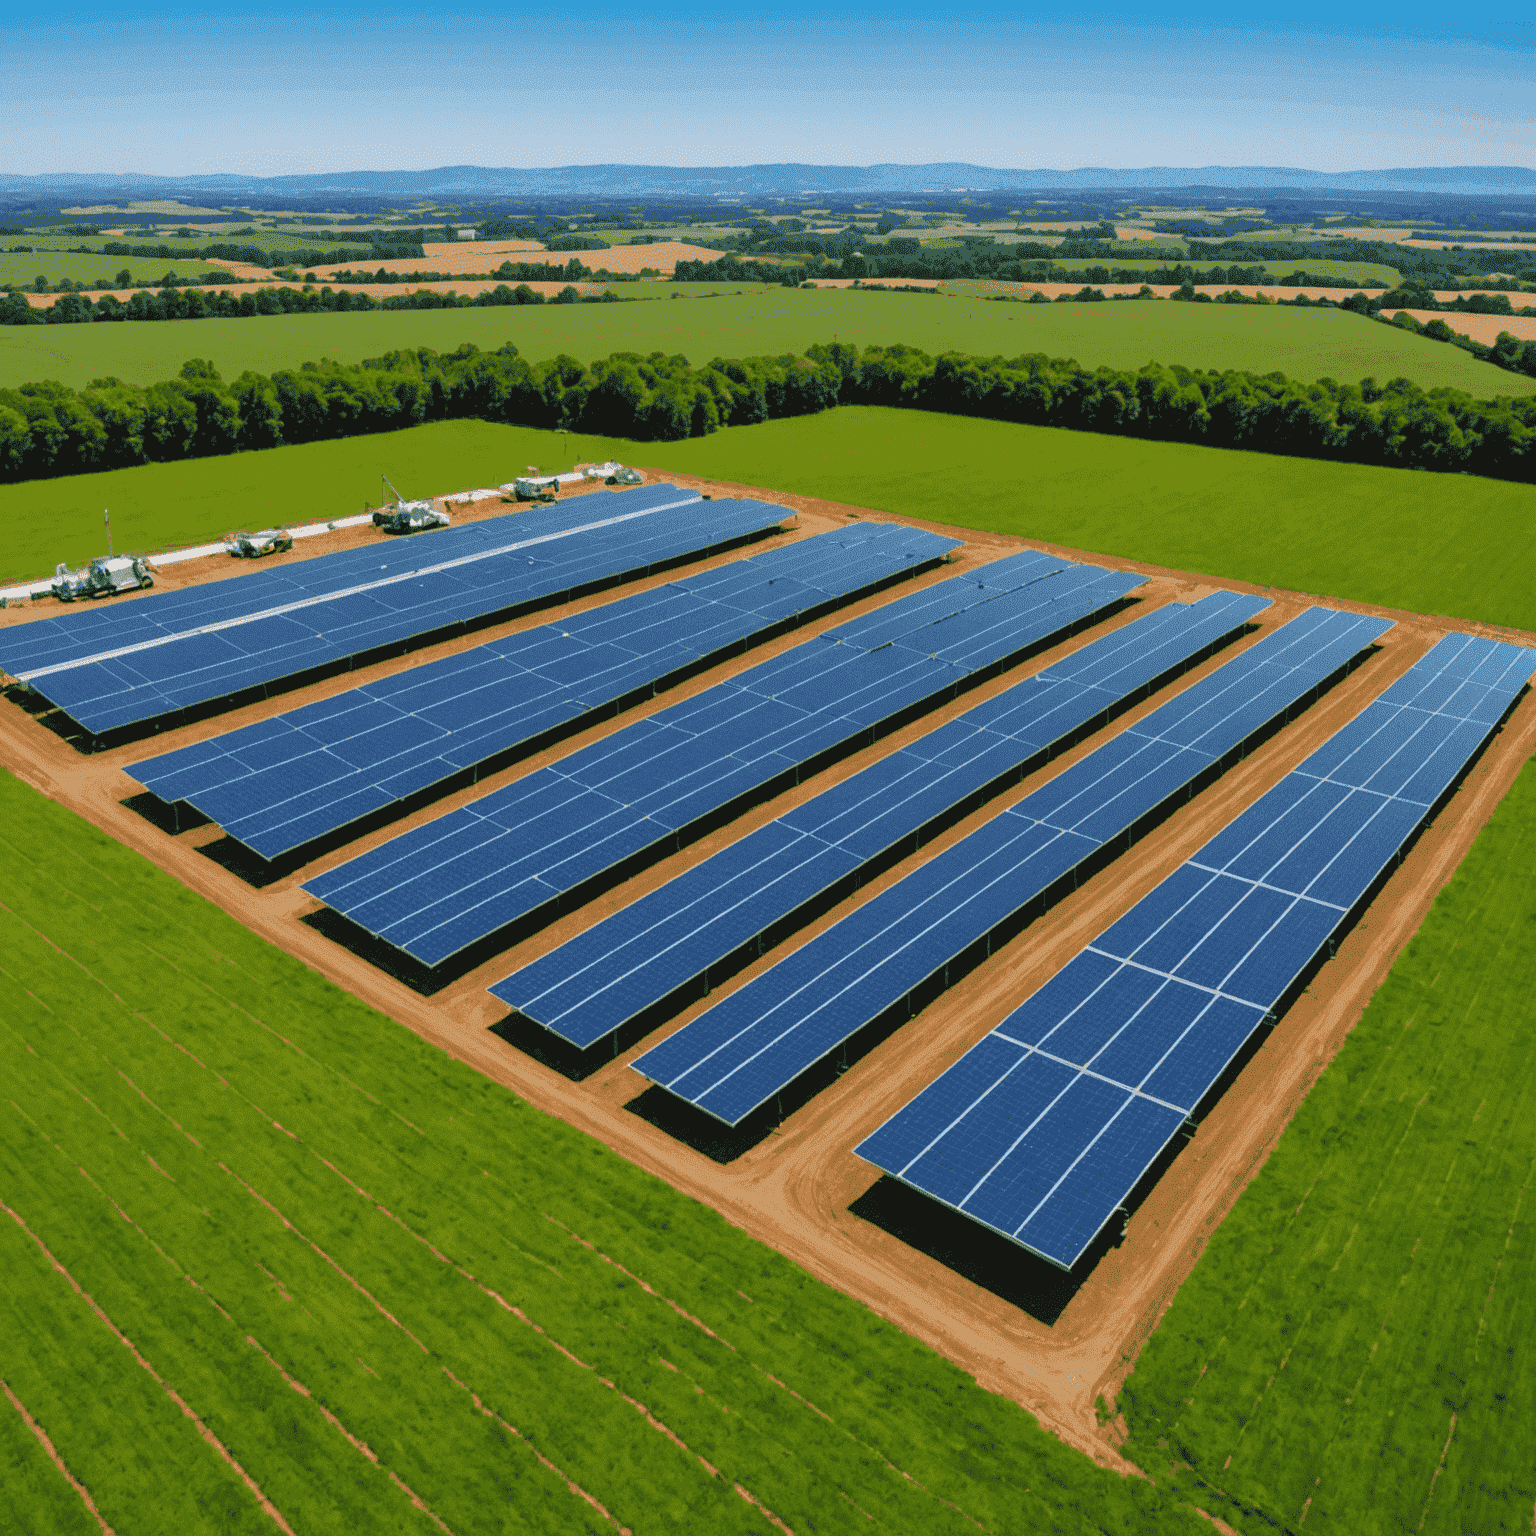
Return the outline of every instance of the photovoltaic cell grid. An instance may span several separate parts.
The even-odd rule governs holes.
[[[715,855],[490,988],[492,994],[578,1047],[589,1048],[635,1016],[652,1008],[867,864],[987,788],[1003,788],[1021,766],[1042,757],[1149,683],[1230,635],[1270,604],[1265,600],[1220,591],[1192,605],[1169,604],[1103,637],[844,781]]]
[[[632,1069],[729,1125],[736,1125],[855,1034],[967,952],[990,942],[989,935],[1163,805],[1187,792],[1195,781],[1310,694],[1391,626],[1389,622],[1314,607],[1260,641],[813,939],[639,1058]]]
[[[833,607],[898,576],[930,568],[958,543],[914,528],[863,522],[746,560],[737,561],[424,665],[136,765],[127,771],[165,801],[185,801],[264,858],[274,859],[369,814],[646,690],[733,646],[760,640],[800,616]]]
[[[842,629],[823,634],[444,817],[435,820],[306,883],[304,890],[425,965],[437,965],[626,861],[662,856],[687,828],[797,774],[807,764],[867,739],[894,719],[932,705],[984,671],[1102,612],[1146,579],[1027,551],[898,600]]]
[[[1450,637],[1079,954],[990,1034],[858,1147],[860,1157],[1066,1269],[1077,1261],[1258,1028],[1373,887],[1493,729],[1536,665],[1536,651],[1463,636]]]
[[[232,579],[0,631],[0,665],[97,735],[297,676],[328,663],[537,604],[772,529],[786,516],[784,509],[751,502],[703,503],[670,487],[584,497],[575,505],[495,519],[385,549],[373,546]]]
[[[375,579],[379,572],[394,576],[428,565],[479,554],[519,540],[556,534],[612,516],[697,502],[699,495],[665,484],[621,492],[596,501],[586,498],[432,532],[430,540],[391,541],[249,572],[232,581],[157,593],[128,604],[91,606],[0,634],[0,663],[17,676],[141,642],[190,631],[209,623],[242,618],[294,600],[319,598]]]

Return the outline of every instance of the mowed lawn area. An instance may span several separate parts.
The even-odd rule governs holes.
[[[424,346],[447,352],[466,342],[491,350],[511,340],[531,360],[568,354],[586,363],[619,351],[681,353],[697,366],[712,359],[793,353],[835,339],[861,347],[904,343],[932,353],[953,351],[986,356],[1036,353],[1074,358],[1084,365],[1135,368],[1152,361],[1198,368],[1280,372],[1305,381],[1409,378],[1425,388],[1452,387],[1482,398],[1536,393],[1536,380],[1502,370],[1451,347],[1343,311],[1273,307],[1134,303],[1023,305],[971,297],[874,291],[771,289],[618,305],[559,305],[188,321],[0,328],[0,386],[52,378],[77,388],[104,374],[142,385],[175,376],[189,357],[209,358],[228,380],[248,368],[265,373],[325,357],[351,363],[398,348]]]
[[[1100,1468],[929,1350],[693,1202],[362,1005],[63,808],[0,773],[0,1067],[6,1086],[0,1132],[0,1477],[7,1530],[155,1535],[242,1532],[437,1532],[741,1533],[934,1532],[1198,1532],[1209,1527],[1157,1486]],[[45,1449],[40,1434],[96,1507],[99,1523]]]
[[[1341,1533],[1529,1533],[1536,1503],[1536,1338],[1529,1323],[1536,1272],[1536,1054],[1530,1049],[1531,989],[1536,963],[1536,766],[1529,763],[1261,1171],[1227,1217],[1146,1347],[1121,1396],[1135,1458],[1164,1486],[1180,1489],[1241,1529]]]
[[[111,507],[117,549],[153,548],[214,538],[231,529],[348,515],[378,496],[381,471],[410,496],[504,483],[530,463],[556,471],[578,459],[611,457],[660,469],[763,486],[1240,580],[1536,630],[1536,545],[1520,531],[1536,525],[1536,487],[1475,477],[1337,464],[874,407],[845,407],[816,416],[781,420],[676,443],[634,443],[469,421],[436,423],[407,431],[0,487],[0,516],[11,531],[0,564],[0,581],[45,576],[59,559],[78,561],[103,552],[102,507]]]

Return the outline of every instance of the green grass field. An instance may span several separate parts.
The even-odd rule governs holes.
[[[323,357],[353,362],[399,347],[423,345],[446,351],[468,341],[490,350],[512,340],[530,359],[568,353],[586,362],[623,350],[681,353],[698,365],[716,356],[778,355],[836,339],[862,346],[903,342],[928,351],[1013,356],[1034,352],[1076,359],[1087,366],[1138,367],[1151,361],[1205,368],[1281,371],[1300,380],[1410,377],[1425,388],[1449,386],[1486,398],[1536,393],[1536,380],[1501,370],[1456,349],[1345,312],[1167,303],[1039,306],[1004,304],[977,298],[836,290],[775,289],[657,303],[347,314],[112,325],[0,328],[0,385],[50,378],[78,387],[105,373],[143,384],[175,376],[187,357],[208,357],[231,379],[247,368],[267,373]]]
[[[247,1477],[298,1533],[493,1531],[763,1534],[770,1519],[815,1536],[880,1527],[904,1533],[1201,1531],[1207,1527],[1150,1483],[1104,1471],[902,1332],[560,1121],[546,1117],[282,954],[173,879],[8,775],[0,774],[0,853],[7,873],[0,911],[0,1055],[7,1087],[0,1132],[0,1373],[14,1402],[0,1402],[6,1528],[30,1532],[98,1530],[12,1406],[25,1408],[120,1536],[271,1531]]]
[[[781,420],[669,445],[580,437],[472,421],[437,423],[408,431],[0,487],[0,518],[9,528],[0,577],[17,581],[102,552],[101,511],[111,507],[117,549],[161,547],[219,536],[230,528],[345,516],[377,496],[381,470],[410,495],[504,482],[529,462],[551,471],[606,457],[994,530],[1225,577],[1536,630],[1536,553],[1509,531],[1536,523],[1536,487],[1501,481],[1262,455],[882,408],[846,407],[816,416]]]
[[[66,278],[78,283],[93,283],[99,279],[112,282],[120,271],[126,268],[136,283],[157,283],[169,270],[183,278],[198,278],[219,264],[201,260],[167,260],[163,258],[123,257],[39,250],[31,253],[0,253],[0,287],[10,284],[31,287],[36,277],[42,274],[51,285]]]
[[[1218,1230],[1139,1360],[1122,1396],[1135,1456],[1152,1475],[1244,1529],[1350,1533],[1529,1533],[1536,1487],[1529,1449],[1536,1435],[1536,1351],[1529,1322],[1536,1258],[1531,1180],[1536,1169],[1536,1059],[1529,1048],[1530,984],[1536,961],[1536,765],[1528,765],[1266,1164]]]

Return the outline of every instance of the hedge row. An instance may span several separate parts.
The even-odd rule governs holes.
[[[1425,391],[1409,380],[1299,383],[1282,376],[1149,365],[1139,370],[1095,369],[1038,354],[1015,358],[933,357],[909,347],[814,346],[802,356],[713,361],[697,369],[681,356],[618,354],[588,366],[566,355],[532,364],[509,344],[489,354],[468,344],[447,355],[425,349],[396,351],[354,366],[326,360],[266,376],[249,371],[227,384],[208,362],[190,361],[177,379],[141,389],[109,377],[78,392],[53,381],[0,390],[0,479],[17,480],[391,430],[451,417],[471,417],[639,440],[675,440],[735,425],[816,412],[844,403],[905,407],[1128,436],[1365,463],[1472,473],[1523,481],[1536,480],[1536,398],[1479,401],[1449,388]]]
[[[140,290],[124,302],[109,292],[94,302],[82,292],[66,293],[50,307],[34,307],[19,293],[0,298],[0,324],[24,325],[244,318],[293,314],[490,307],[546,303],[545,295],[521,282],[515,289],[504,284],[473,295],[424,289],[376,299],[365,293],[343,287],[264,287],[235,291],[192,288],[165,288],[158,291]],[[619,296],[611,291],[582,295],[569,285],[550,302],[620,302]]]

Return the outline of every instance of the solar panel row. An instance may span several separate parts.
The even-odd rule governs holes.
[[[444,817],[439,818],[306,883],[304,890],[425,966],[436,966],[567,900],[675,849],[686,835],[819,766],[1111,607],[1145,579],[1026,551],[891,603],[869,619],[811,640]]]
[[[857,1148],[860,1157],[1066,1269],[1078,1260],[1239,1056],[1396,863],[1400,852],[1466,767],[1531,676],[1536,651],[1452,635],[1081,952],[992,1032]]]
[[[699,501],[698,494],[664,484],[612,494],[598,501],[583,498],[436,531],[429,538],[375,544],[241,573],[236,580],[165,591],[125,604],[93,606],[35,622],[0,636],[6,670],[25,673],[218,621],[237,619],[298,599],[320,597],[375,579],[380,570],[392,575],[495,549],[515,540],[545,536],[616,515]]]
[[[706,1011],[634,1063],[634,1070],[729,1126],[738,1124],[856,1034],[966,957],[989,953],[994,934],[1005,931],[1052,891],[1075,884],[1084,867],[1196,786],[1368,648],[1390,622],[1313,607],[1197,683]]]
[[[618,494],[587,498],[586,524],[573,523],[575,508],[562,508],[562,525],[552,528],[522,513],[491,542],[458,554],[443,549],[450,532],[388,551],[369,549],[375,569],[364,577],[351,553],[344,570],[305,575],[291,590],[276,589],[271,579],[300,571],[306,563],[123,604],[123,617],[108,630],[98,625],[77,637],[66,618],[45,620],[0,633],[0,664],[98,737],[281,686],[358,659],[501,619],[771,531],[786,515],[784,509],[751,502],[679,502],[629,508]],[[268,596],[257,609],[245,587],[259,582]],[[658,496],[666,487],[621,494]],[[482,532],[486,524],[452,532]],[[357,578],[337,588],[339,577]]]
[[[958,541],[903,526],[863,522],[608,603],[555,624],[521,632],[135,765],[129,772],[162,800],[188,803],[265,859],[275,859],[432,787],[464,781],[603,711],[643,697],[729,651],[753,644],[901,577],[933,567]]]
[[[1269,601],[1220,591],[1192,605],[1169,604],[1103,637],[821,794],[717,854],[490,988],[492,994],[577,1047],[589,1049],[641,1014],[656,1019],[660,1004],[690,992],[733,957],[756,948],[767,931],[778,940],[814,906],[871,871],[885,854],[909,847],[945,818],[997,792],[1148,686],[1239,631]]]

